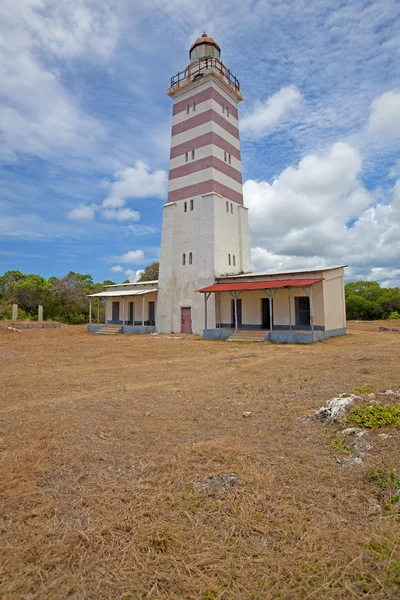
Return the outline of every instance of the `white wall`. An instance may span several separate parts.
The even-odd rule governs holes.
[[[340,268],[330,271],[324,272],[323,292],[325,309],[325,322],[326,330],[341,329],[346,327],[346,313],[344,287],[344,268]]]

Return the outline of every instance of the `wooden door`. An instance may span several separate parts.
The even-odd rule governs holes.
[[[303,297],[295,297],[295,305],[296,325],[310,327],[310,302],[309,297],[305,296]]]
[[[262,303],[262,328],[265,329],[270,329],[270,321],[271,323],[270,314],[270,306],[269,299],[267,298],[263,298],[261,299]]]
[[[112,320],[115,321],[119,321],[120,317],[120,305],[119,301],[113,301],[112,304]]]
[[[182,307],[181,310],[181,333],[185,333],[190,334],[192,333],[191,309],[191,307]]]

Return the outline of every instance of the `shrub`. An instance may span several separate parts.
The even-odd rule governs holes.
[[[394,311],[390,313],[388,318],[391,319],[400,319],[400,313],[396,311]]]
[[[349,424],[367,428],[376,428],[389,427],[400,428],[400,403],[397,407],[390,405],[383,405],[375,403],[369,406],[363,407],[356,407],[350,410],[345,420]]]

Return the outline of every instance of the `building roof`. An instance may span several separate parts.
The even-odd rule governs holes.
[[[271,277],[283,275],[306,273],[323,272],[347,267],[349,265],[340,265],[336,266],[315,268],[307,269],[295,269],[276,272],[258,272],[254,273],[252,272],[235,275],[229,275],[216,277],[216,279],[231,279],[253,277]]]
[[[143,295],[158,291],[156,287],[152,289],[140,290],[121,290],[107,291],[94,294],[88,295],[88,297],[113,297],[130,296]]]
[[[211,44],[217,47],[217,48],[220,52],[220,48],[219,46],[212,37],[207,36],[206,32],[204,32],[201,37],[197,38],[195,42],[191,45],[190,49],[190,53],[196,46],[206,43]]]
[[[128,286],[148,285],[153,284],[158,284],[158,280],[154,280],[150,281],[134,282],[115,284],[106,285],[103,287],[109,288],[113,287]]]
[[[322,281],[321,277],[316,279],[299,279],[277,280],[254,281],[250,282],[231,282],[217,283],[196,291],[203,293],[229,291],[244,291],[268,289],[290,288],[295,287],[304,287]]]

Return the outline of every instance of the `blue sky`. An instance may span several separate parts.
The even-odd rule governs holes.
[[[189,44],[205,30],[222,46],[222,59],[240,79],[245,100],[240,106],[242,152],[245,202],[250,209],[253,266],[257,271],[349,263],[348,278],[378,280],[384,285],[400,285],[400,5],[396,0],[364,1],[307,1],[222,0],[218,1],[163,0],[71,0],[67,3],[38,0],[2,0],[0,26],[0,272],[10,269],[60,276],[71,270],[91,273],[96,281],[134,279],[137,271],[158,258],[162,210],[166,195],[172,102],[165,94],[170,77],[187,65]]]

